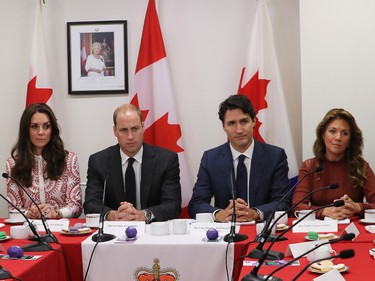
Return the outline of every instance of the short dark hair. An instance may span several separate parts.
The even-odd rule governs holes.
[[[236,94],[237,95],[232,95],[230,96],[220,104],[219,109],[219,113],[218,111],[219,118],[224,125],[224,120],[225,114],[228,110],[241,109],[245,114],[249,114],[250,118],[254,121],[255,121],[256,113],[254,108],[250,100],[245,96]]]

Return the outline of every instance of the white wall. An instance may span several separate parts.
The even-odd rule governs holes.
[[[372,121],[375,116],[374,108],[375,94],[375,58],[374,54],[375,46],[375,1],[371,0],[301,0],[300,4],[301,30],[301,66],[302,90],[303,158],[312,157],[312,146],[315,139],[315,128],[329,109],[336,107],[341,107],[351,112],[356,118],[358,125],[363,131],[365,143],[365,157],[372,167],[375,168],[375,149],[372,145],[375,141],[374,125]]]
[[[229,95],[236,93],[241,70],[244,63],[254,8],[256,0],[159,0],[158,5],[160,21],[167,53],[170,65],[184,140],[185,149],[190,166],[191,176],[194,181],[203,151],[226,141],[217,113],[219,103]],[[127,95],[106,95],[72,96],[68,95],[66,23],[72,21],[128,20],[129,82],[132,93],[132,80],[137,58],[147,0],[45,0],[43,15],[52,82],[54,90],[55,111],[63,131],[63,138],[67,148],[78,153],[82,181],[86,181],[87,162],[89,155],[116,142],[112,132],[112,111],[120,104],[129,102]],[[25,105],[25,95],[28,78],[30,48],[34,19],[34,0],[0,0],[0,23],[2,27],[2,66],[0,74],[2,109],[0,113],[0,166],[5,167],[5,162],[17,137],[19,119]],[[301,118],[300,75],[299,22],[299,0],[267,0],[272,20],[278,56],[291,116],[293,120],[293,136],[298,149],[297,154],[301,161]],[[6,204],[0,201],[0,217],[7,216]],[[0,183],[0,192],[6,195],[4,178]]]

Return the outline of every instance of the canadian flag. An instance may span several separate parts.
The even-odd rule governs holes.
[[[143,30],[134,80],[134,95],[132,98],[131,103],[137,106],[141,109],[145,126],[145,131],[144,138],[145,142],[151,144],[166,148],[179,154],[181,184],[182,188],[182,203],[183,211],[180,217],[187,217],[187,205],[190,199],[193,187],[181,138],[182,135],[177,112],[166,53],[164,46],[162,34],[155,5],[155,0],[149,0],[145,18]]]
[[[36,0],[36,12],[34,30],[32,41],[31,54],[29,76],[29,80],[27,90],[26,103],[26,107],[31,104],[36,103],[47,103],[51,106],[51,98],[53,90],[52,89],[49,77],[46,48],[45,44],[43,27],[41,11],[41,0]]]
[[[279,67],[276,54],[271,23],[265,0],[258,0],[253,26],[248,47],[248,55],[245,66],[242,71],[238,90],[238,94],[247,96],[252,102],[257,113],[256,128],[255,126],[254,136],[257,140],[272,144],[284,148],[288,157],[289,171],[289,178],[295,180],[298,173],[297,161],[286,105]]]

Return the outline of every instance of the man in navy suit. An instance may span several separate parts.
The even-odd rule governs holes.
[[[192,197],[189,203],[189,214],[193,218],[199,213],[212,213],[215,221],[226,222],[231,221],[233,210],[232,198],[236,198],[235,204],[237,221],[241,222],[266,219],[276,207],[279,201],[288,191],[290,187],[288,176],[288,166],[286,152],[281,148],[256,141],[253,137],[256,113],[249,99],[242,95],[232,95],[221,103],[218,114],[228,138],[228,142],[215,148],[205,151],[202,157],[196,183],[194,187]],[[244,176],[244,183],[240,185],[241,178],[237,177],[240,158],[243,158]],[[285,210],[289,208],[291,200],[291,195],[279,203],[278,210]],[[210,205],[213,197],[215,206]]]
[[[153,221],[162,221],[177,218],[181,211],[181,194],[179,160],[176,153],[159,147],[149,145],[143,142],[144,130],[144,124],[142,120],[142,113],[138,108],[128,103],[117,108],[113,115],[113,131],[119,143],[90,156],[88,164],[87,185],[85,196],[84,208],[85,214],[92,213],[104,213],[107,220],[145,221],[149,223]],[[133,168],[133,184],[128,183],[125,176],[129,163]],[[104,184],[106,187],[104,205],[104,211],[102,207]],[[131,197],[127,197],[130,192],[130,185],[134,186]]]

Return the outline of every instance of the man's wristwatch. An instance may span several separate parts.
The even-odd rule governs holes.
[[[152,212],[150,210],[146,209],[144,211],[145,222],[148,223],[150,223],[152,219]]]

